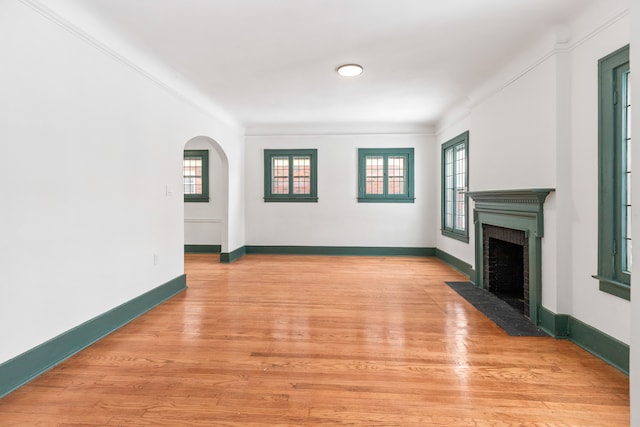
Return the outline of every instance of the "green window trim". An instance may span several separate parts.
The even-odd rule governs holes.
[[[468,212],[469,198],[467,194],[469,178],[469,158],[468,154],[469,132],[467,131],[442,144],[441,152],[441,231],[442,235],[468,243],[469,239],[469,217]]]
[[[628,45],[599,60],[598,65],[598,104],[599,110],[598,159],[599,165],[598,180],[598,274],[593,277],[599,281],[599,290],[629,300],[631,279],[630,236],[630,218],[627,212],[631,204],[627,182],[630,178],[631,166],[627,156],[627,148],[630,143],[631,133],[627,119],[630,108],[627,96],[627,80],[630,72],[629,61],[629,47]]]
[[[317,149],[264,149],[264,202],[317,202]]]
[[[183,182],[184,202],[209,202],[209,150],[184,150],[183,163]],[[187,166],[190,160],[197,163],[198,166],[193,165]]]
[[[414,148],[386,148],[382,149],[364,148],[358,148],[358,202],[371,203],[414,203]],[[372,170],[379,174],[374,176]],[[372,169],[373,162],[377,165]]]

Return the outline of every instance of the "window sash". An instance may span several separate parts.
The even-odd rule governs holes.
[[[442,181],[441,185],[442,197],[442,205],[441,209],[442,221],[441,229],[443,234],[461,240],[468,242],[468,197],[466,193],[468,185],[468,131],[443,144],[442,149]]]
[[[268,202],[273,201],[317,201],[317,190],[316,177],[317,163],[316,159],[317,149],[304,150],[265,150],[265,189],[264,200]]]
[[[393,148],[391,149],[359,149],[358,202],[408,202],[413,203],[413,148]]]
[[[599,150],[598,159],[599,163],[598,244],[598,274],[593,276],[600,280],[600,290],[626,299],[630,299],[630,290],[632,263],[631,254],[631,165],[631,129],[630,120],[631,106],[628,81],[630,71],[629,64],[629,47],[626,46],[600,60],[598,66],[599,116]]]
[[[209,202],[208,163],[209,150],[185,150],[183,157],[183,193],[185,202]]]

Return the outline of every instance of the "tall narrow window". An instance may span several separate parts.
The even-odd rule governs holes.
[[[631,114],[629,48],[627,45],[599,61],[599,200],[598,275],[594,276],[600,280],[600,290],[626,299],[630,299],[630,289],[632,265],[631,249],[632,245],[631,230],[631,175],[632,171],[631,158]]]
[[[208,162],[208,150],[185,150],[183,160],[183,175],[184,197],[184,202],[209,202]]]
[[[264,200],[268,202],[317,202],[317,150],[313,149],[306,150],[264,150],[265,170],[264,183],[265,187]]]
[[[468,225],[468,197],[466,193],[468,185],[468,147],[469,133],[465,132],[442,145],[442,160],[441,195],[442,199],[441,206],[441,214],[442,222],[441,226],[442,234],[465,242],[469,242]]]
[[[358,149],[359,170],[358,175],[358,202],[414,202],[413,181],[413,162],[414,148],[398,148],[394,149]]]

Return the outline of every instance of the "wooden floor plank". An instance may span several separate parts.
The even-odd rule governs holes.
[[[155,426],[283,426],[287,425],[376,426],[441,426],[623,426],[629,424],[629,384],[626,376],[570,342],[546,337],[510,337],[443,283],[467,279],[435,258],[403,257],[360,257],[248,255],[232,264],[219,264],[215,255],[188,254],[184,262],[190,288],[0,400],[0,426],[100,425]]]

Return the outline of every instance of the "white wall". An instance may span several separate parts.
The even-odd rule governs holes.
[[[483,87],[470,94],[465,113],[453,112],[443,120],[438,133],[439,145],[465,130],[470,130],[469,151],[470,176],[469,185],[470,191],[524,188],[555,188],[545,203],[545,236],[542,240],[542,306],[558,313],[568,314],[626,343],[630,340],[629,302],[598,290],[598,281],[590,277],[597,272],[597,171],[598,167],[597,94],[597,60],[629,42],[628,1],[616,0],[597,7],[576,18],[570,27],[554,34],[544,34],[510,63],[496,71],[496,76]],[[474,266],[473,225],[470,231],[472,238],[468,245],[443,236],[437,238],[438,248]]]
[[[195,138],[185,144],[185,150],[207,150],[209,154],[208,158],[209,172],[209,202],[185,202],[184,206],[185,228],[184,240],[186,245],[221,245],[223,232],[227,232],[223,228],[225,222],[223,217],[227,207],[227,189],[228,185],[226,177],[228,173],[226,162],[216,150],[211,141],[206,138]]]
[[[0,338],[0,363],[176,277],[183,273],[183,247],[182,152],[186,141],[204,134],[218,141],[236,169],[228,177],[233,188],[242,188],[242,130],[219,120],[143,73],[87,36],[45,10],[36,10],[19,1],[0,1],[0,94],[0,191],[2,202],[0,213]],[[238,194],[230,196],[229,209],[238,215],[230,221],[228,241],[244,244],[244,198]],[[154,254],[158,255],[158,264],[154,266]]]
[[[556,188],[556,56],[549,56],[538,62],[537,66],[512,81],[497,93],[481,101],[473,108],[470,120],[470,166],[471,170],[469,184],[470,191],[535,188]],[[545,236],[542,240],[542,305],[556,312],[556,273],[555,194],[551,193],[547,198],[544,208]]]
[[[598,241],[598,103],[597,89],[598,75],[598,60],[629,43],[630,37],[630,23],[628,14],[602,28],[594,35],[572,49],[571,78],[572,86],[571,97],[571,143],[572,162],[565,172],[570,174],[571,191],[565,192],[563,196],[571,199],[568,209],[566,221],[559,226],[571,230],[571,250],[562,254],[557,262],[570,270],[570,282],[571,286],[569,314],[624,342],[629,343],[630,337],[630,302],[606,293],[599,291],[599,282],[591,276],[597,273]]]
[[[435,220],[434,196],[437,192],[437,176],[432,167],[434,158],[438,153],[433,135],[419,134],[353,134],[349,135],[303,135],[247,136],[246,141],[246,240],[248,245],[354,246],[375,247],[435,247],[435,235],[432,225]],[[357,203],[357,148],[392,148],[397,147],[414,147],[415,203]],[[264,190],[264,149],[281,149],[286,148],[318,148],[318,203],[267,203],[263,202]]]

